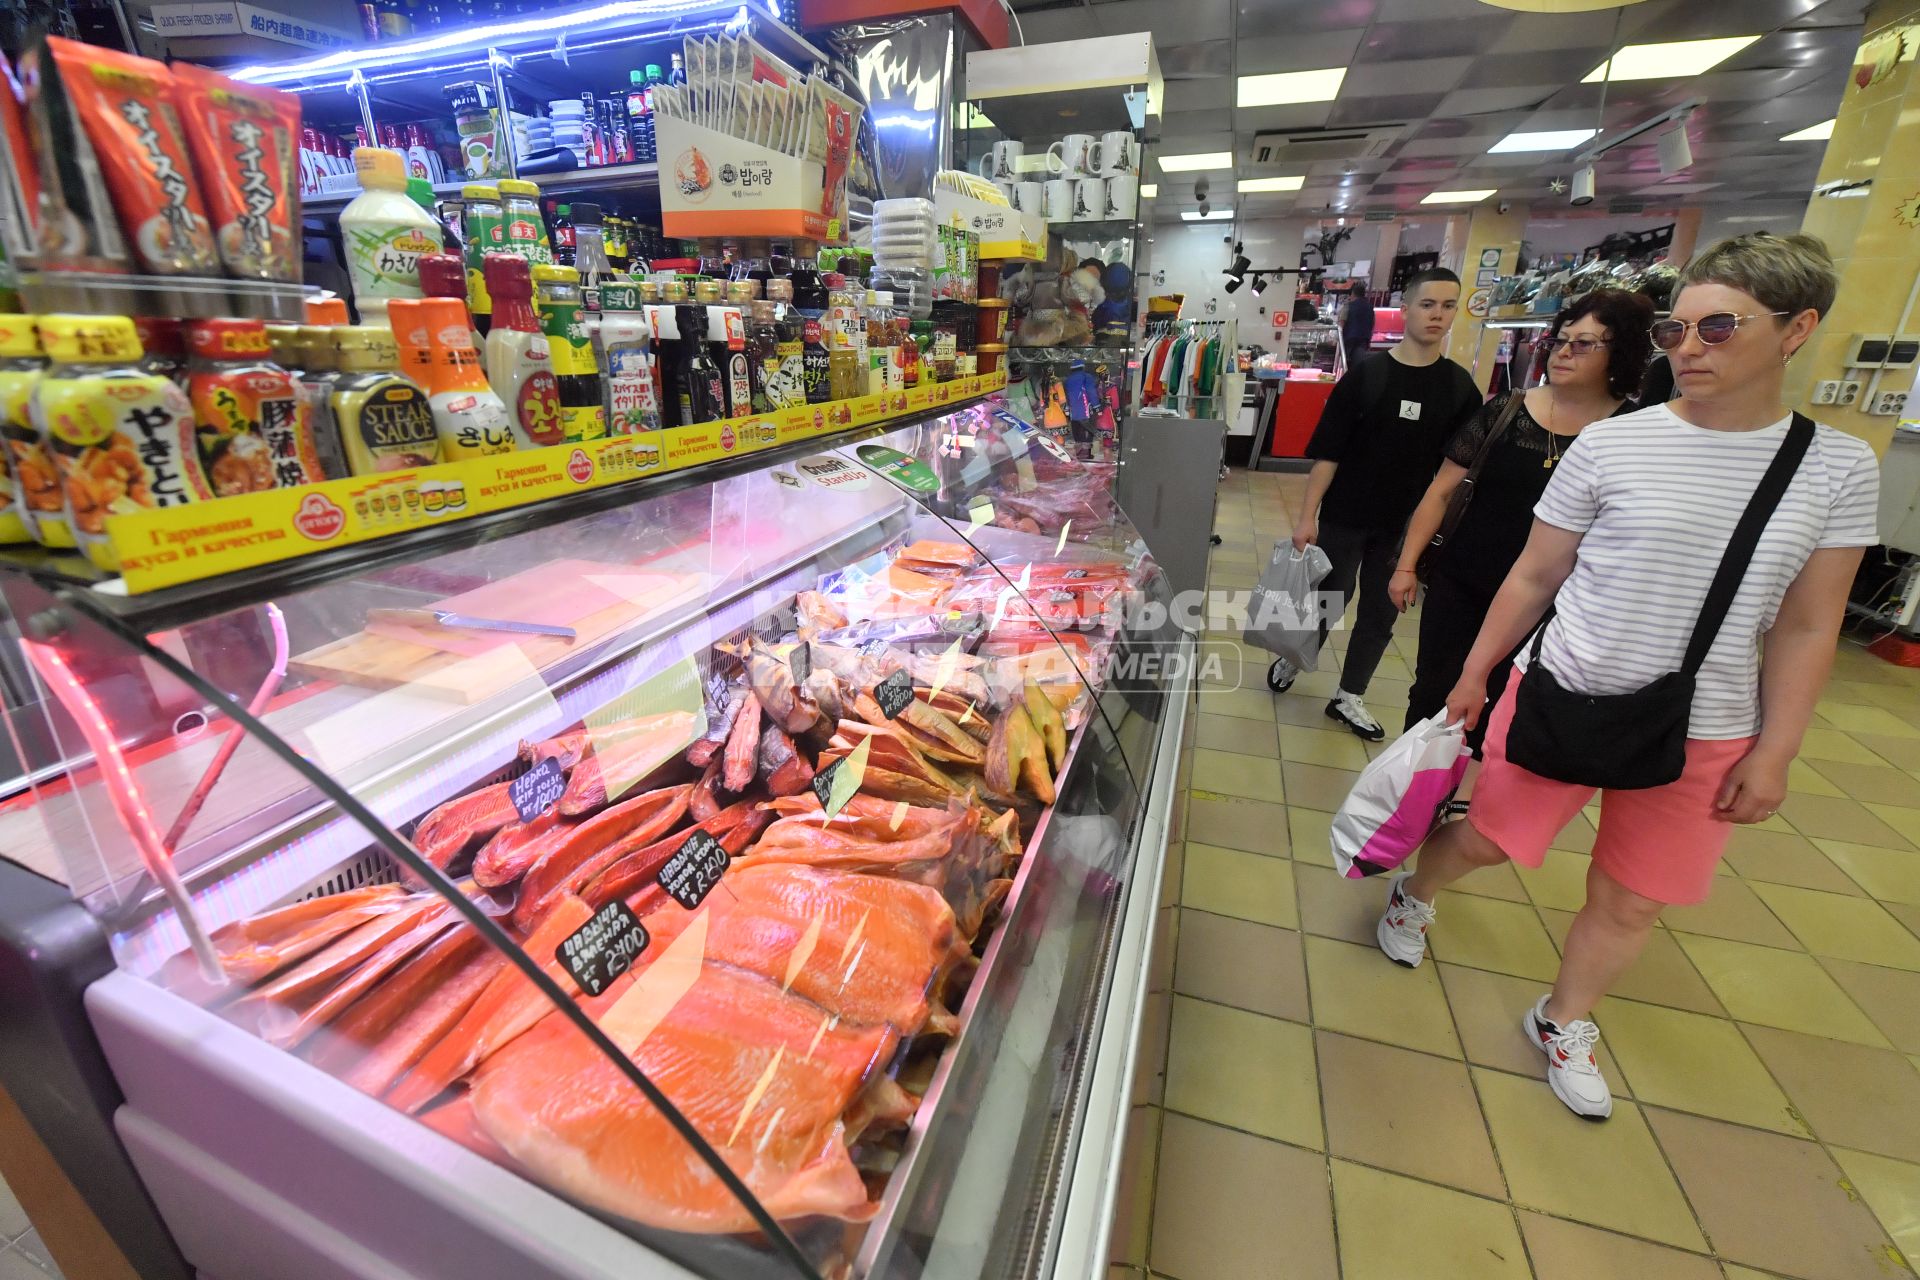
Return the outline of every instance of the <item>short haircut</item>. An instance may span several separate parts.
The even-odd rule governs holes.
[[[1583,318],[1591,318],[1609,330],[1607,379],[1610,392],[1617,397],[1627,397],[1638,393],[1652,353],[1652,344],[1649,331],[1656,314],[1652,302],[1643,295],[1618,289],[1600,288],[1569,300],[1555,318],[1550,335],[1557,337],[1566,327]]]
[[[1402,295],[1404,299],[1411,299],[1422,286],[1433,283],[1451,284],[1457,287],[1461,286],[1461,281],[1458,275],[1451,270],[1440,267],[1432,267],[1418,272],[1408,279],[1403,289]]]
[[[1746,292],[1771,311],[1786,311],[1790,317],[1811,309],[1823,318],[1830,312],[1837,291],[1838,275],[1827,246],[1818,238],[1802,234],[1781,235],[1762,231],[1725,238],[1695,256],[1680,273],[1679,287],[1697,284],[1717,284]]]

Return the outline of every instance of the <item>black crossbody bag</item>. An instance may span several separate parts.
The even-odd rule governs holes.
[[[1628,694],[1590,696],[1564,687],[1540,659],[1546,622],[1535,633],[1528,667],[1517,688],[1514,712],[1506,743],[1507,759],[1528,771],[1553,780],[1606,789],[1625,790],[1654,788],[1678,780],[1684,771],[1690,712],[1697,675],[1732,603],[1759,540],[1815,435],[1813,421],[1795,412],[1787,435],[1741,516],[1713,578],[1692,633],[1682,667]]]

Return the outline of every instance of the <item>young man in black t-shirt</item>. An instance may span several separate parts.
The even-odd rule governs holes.
[[[1405,335],[1389,352],[1368,356],[1346,374],[1332,391],[1307,451],[1314,461],[1301,514],[1291,539],[1297,549],[1318,542],[1333,566],[1319,589],[1350,599],[1358,582],[1357,614],[1337,693],[1325,712],[1364,739],[1379,741],[1385,732],[1364,705],[1363,694],[1390,641],[1398,612],[1387,593],[1402,533],[1441,462],[1446,442],[1480,405],[1481,397],[1466,369],[1440,353],[1460,302],[1461,285],[1453,271],[1433,269],[1416,274],[1404,289]],[[1295,672],[1282,660],[1270,675],[1270,685],[1280,691],[1291,685]]]

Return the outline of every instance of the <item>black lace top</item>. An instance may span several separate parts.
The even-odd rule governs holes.
[[[1435,568],[1491,598],[1524,547],[1532,525],[1534,508],[1552,474],[1551,464],[1578,436],[1551,435],[1531,414],[1524,401],[1486,461],[1469,508]],[[1490,401],[1448,441],[1444,456],[1461,467],[1469,467],[1505,408],[1505,396]]]

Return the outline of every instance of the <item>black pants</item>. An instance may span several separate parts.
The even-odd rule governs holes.
[[[1441,710],[1460,675],[1492,603],[1493,595],[1471,586],[1442,570],[1434,573],[1427,587],[1421,614],[1418,653],[1405,726],[1407,730]],[[1467,739],[1478,758],[1493,705],[1499,699],[1512,671],[1511,653],[1488,674],[1488,709]]]
[[[1338,594],[1344,602],[1353,599],[1357,579],[1358,595],[1355,624],[1344,659],[1339,686],[1343,691],[1363,695],[1390,643],[1398,613],[1387,592],[1398,557],[1402,534],[1400,528],[1370,529],[1324,523],[1320,524],[1318,542],[1329,558],[1331,570],[1320,586],[1321,592]],[[1323,648],[1329,629],[1327,621],[1321,623],[1320,636]]]

